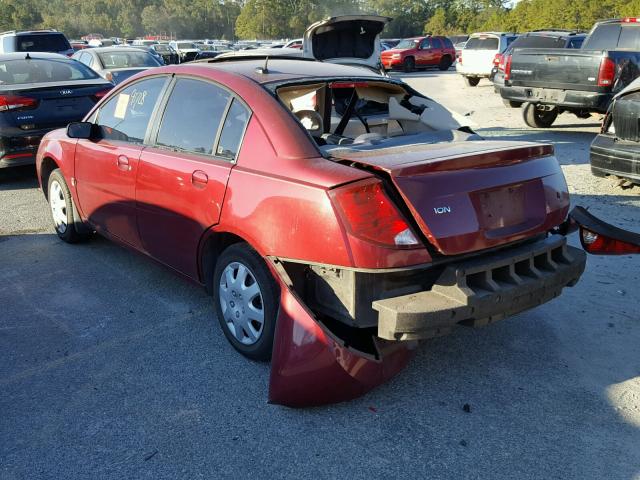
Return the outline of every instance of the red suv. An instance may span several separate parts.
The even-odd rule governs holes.
[[[403,40],[393,48],[382,52],[381,57],[381,62],[384,68],[388,70],[395,68],[403,68],[405,72],[410,72],[419,67],[437,66],[440,70],[445,71],[452,65],[455,58],[455,48],[448,38],[440,36],[429,36],[425,37],[418,37]]]

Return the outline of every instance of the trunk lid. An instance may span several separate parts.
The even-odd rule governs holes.
[[[550,145],[517,142],[479,141],[420,144],[374,150],[340,149],[330,152],[333,159],[371,170],[381,172],[390,179],[422,233],[439,252],[446,255],[462,254],[526,239],[545,232],[563,222],[568,212],[569,198],[566,182]]]
[[[371,15],[348,15],[328,18],[312,24],[305,32],[303,39],[303,56],[333,63],[366,65],[375,68],[379,68],[381,51],[380,34],[391,18],[387,17]]]

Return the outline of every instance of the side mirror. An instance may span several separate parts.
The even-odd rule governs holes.
[[[580,227],[580,239],[583,249],[591,254],[610,255],[640,254],[640,234],[627,231],[609,224],[595,217],[582,207],[576,206],[569,215],[570,222]]]
[[[93,123],[87,122],[72,122],[67,127],[67,135],[69,138],[84,139],[90,139],[94,137],[95,129]]]

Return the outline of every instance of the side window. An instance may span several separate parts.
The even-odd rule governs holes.
[[[228,112],[220,137],[218,145],[216,149],[216,155],[231,160],[235,160],[237,156],[244,133],[250,114],[249,110],[235,98]]]
[[[212,154],[217,133],[231,95],[222,88],[207,82],[190,79],[179,79],[172,91],[164,113],[156,141],[157,145],[184,151],[208,155]]]
[[[102,138],[107,139],[124,141],[137,144],[143,142],[153,111],[166,80],[166,77],[156,77],[151,79],[139,81],[123,89],[103,106],[98,113],[97,122],[101,128]]]
[[[432,40],[433,48],[438,49],[442,49],[443,47],[442,42],[441,40],[437,38],[433,38]]]
[[[420,48],[423,49],[428,49],[432,48],[431,45],[431,40],[428,38],[424,38],[426,39],[423,39],[420,45]]]
[[[621,32],[621,25],[616,23],[617,24],[600,24],[595,27],[587,38],[584,44],[584,50],[601,50],[614,49],[618,46],[618,42]]]
[[[584,40],[584,37],[578,37],[576,38],[572,38],[569,42],[567,48],[580,49]]]
[[[91,55],[87,53],[81,53],[78,58],[78,61],[86,65],[90,65],[91,61]]]

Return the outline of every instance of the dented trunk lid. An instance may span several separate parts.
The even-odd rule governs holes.
[[[569,200],[567,185],[551,145],[517,142],[487,141],[480,140],[437,144],[420,144],[389,148],[361,150],[354,148],[344,148],[333,150],[330,155],[335,160],[382,173],[392,182],[422,233],[439,252],[446,255],[463,254],[525,239],[546,232],[564,221],[568,212]]]

